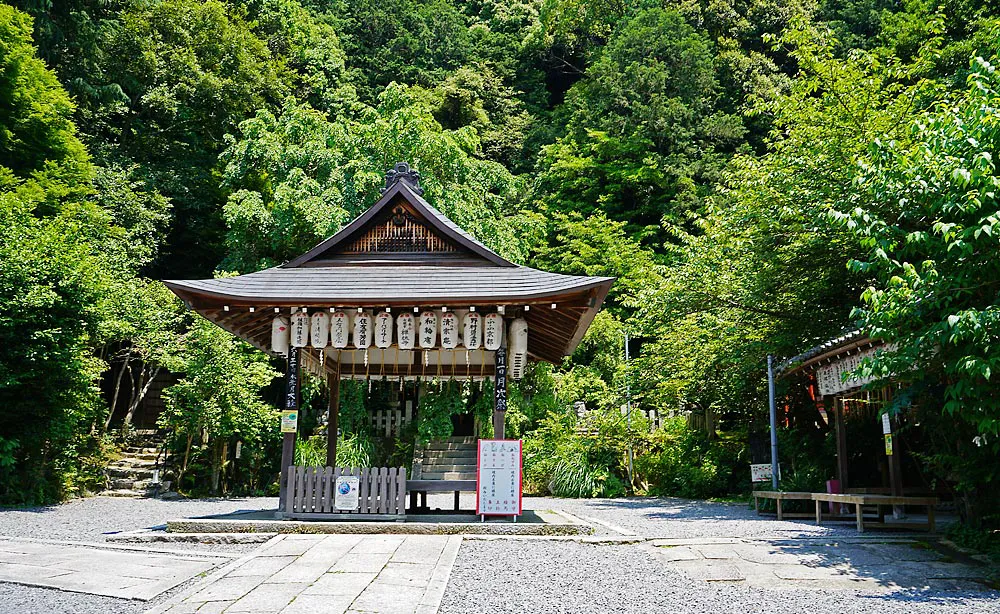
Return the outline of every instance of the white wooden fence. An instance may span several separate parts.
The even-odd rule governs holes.
[[[385,437],[389,437],[398,435],[403,427],[412,420],[412,405],[407,401],[405,410],[396,409],[394,410],[383,410],[375,411],[370,414],[370,419],[373,429],[376,434],[381,434]]]
[[[406,472],[405,467],[349,468],[290,466],[288,473],[289,482],[282,508],[284,518],[301,519],[362,519],[366,517],[376,516],[380,519],[400,519],[405,516]],[[359,480],[359,507],[355,510],[339,510],[334,507],[335,487],[336,481],[339,476],[357,476]]]

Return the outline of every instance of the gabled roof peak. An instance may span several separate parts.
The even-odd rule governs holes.
[[[447,264],[455,258],[465,258],[472,265],[511,267],[517,266],[492,251],[422,198],[418,172],[402,161],[386,173],[386,184],[379,199],[375,204],[336,233],[307,252],[280,266],[287,268],[306,266],[343,266],[353,264],[361,256],[355,248],[359,240],[364,242],[366,236],[372,239],[366,244],[377,246],[373,251],[363,247],[362,252],[390,252],[379,260],[391,260],[394,265],[403,264],[402,259],[414,264],[421,262]],[[354,255],[335,264],[332,258],[348,252]]]
[[[423,195],[423,190],[419,185],[419,172],[411,168],[409,164],[405,162],[400,162],[386,172],[385,185],[380,192],[383,194],[393,187],[397,183],[401,181],[406,182],[414,193],[421,196]]]

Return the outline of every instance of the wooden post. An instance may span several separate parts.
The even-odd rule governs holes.
[[[285,410],[299,410],[299,348],[290,347],[287,365],[285,404]],[[294,454],[297,436],[297,432],[283,433],[283,438],[279,492],[279,508],[284,500],[287,492],[289,476],[288,469],[294,462]]]
[[[327,429],[327,467],[336,467],[337,438],[338,432],[339,402],[340,366],[338,362],[335,373],[328,374],[328,381],[329,395]]]
[[[844,400],[838,397],[834,399],[833,405],[835,421],[835,436],[837,455],[837,474],[840,485],[841,492],[846,494],[848,487],[848,468],[847,445],[845,432],[844,411]]]
[[[493,421],[494,433],[494,439],[505,439],[505,415],[507,407],[507,350],[505,342],[495,351],[495,387]]]

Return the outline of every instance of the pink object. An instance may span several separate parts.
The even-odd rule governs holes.
[[[840,481],[836,479],[826,481],[827,493],[841,494]],[[839,514],[841,505],[833,502],[827,502],[829,514]]]

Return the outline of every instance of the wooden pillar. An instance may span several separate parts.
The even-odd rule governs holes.
[[[337,438],[338,432],[339,405],[340,391],[340,366],[338,362],[335,372],[328,374],[329,401],[328,406],[327,433],[327,467],[336,467]]]
[[[503,342],[500,347],[495,351],[495,387],[493,421],[494,435],[494,439],[505,439],[505,415],[507,407],[507,353],[506,342]]]
[[[903,496],[903,489],[901,469],[901,448],[898,434],[891,416],[887,420],[888,427],[888,433],[884,433],[891,441],[891,451],[888,445],[886,447],[891,494],[894,496]],[[898,519],[905,517],[905,508],[900,505],[893,505],[893,516]],[[890,395],[886,400],[886,406],[891,399]]]
[[[837,477],[840,483],[841,492],[846,494],[848,487],[848,459],[843,399],[839,397],[835,397],[833,406],[835,423],[834,424],[837,461]]]
[[[286,379],[286,388],[284,406],[286,410],[299,410],[299,396],[300,348],[290,347],[288,357]],[[297,432],[283,433],[282,455],[281,459],[279,493],[279,509],[283,509],[288,483],[288,468],[294,461],[294,454],[297,436]]]

